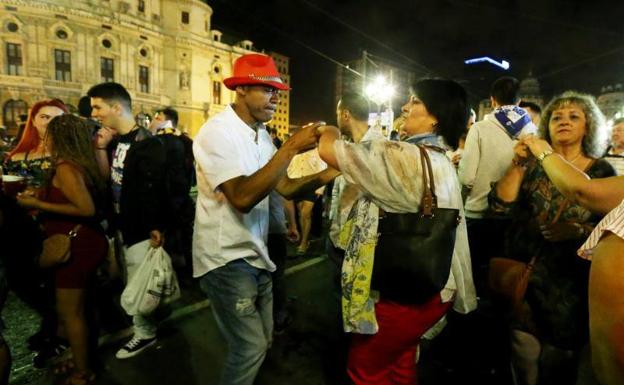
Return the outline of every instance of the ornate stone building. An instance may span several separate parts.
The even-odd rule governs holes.
[[[278,136],[283,139],[289,132],[289,115],[290,97],[289,92],[281,92],[279,101],[276,113],[273,119],[269,124],[269,126],[276,128],[278,132]],[[286,84],[290,85],[289,64],[289,58],[276,52],[270,52],[269,55],[273,58],[281,77]]]
[[[603,87],[602,86],[601,93],[597,98],[597,103],[603,113],[608,120],[619,118],[624,116],[624,90],[621,84],[616,84]]]
[[[145,112],[150,114],[158,107],[171,105],[180,112],[180,129],[194,135],[206,118],[220,111],[233,100],[234,93],[226,89],[221,83],[222,79],[231,75],[233,61],[240,56],[254,50],[253,43],[247,39],[230,45],[224,42],[222,33],[211,28],[212,8],[200,0],[0,0],[0,105],[2,109],[0,124],[10,128],[15,127],[16,117],[36,101],[46,98],[58,98],[74,106],[92,85],[105,81],[114,81],[123,84],[132,95],[134,113]],[[287,95],[280,109],[288,122],[289,99]],[[288,57],[279,66],[288,74]]]

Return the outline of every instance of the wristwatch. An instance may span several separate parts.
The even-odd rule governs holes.
[[[551,150],[546,150],[536,156],[537,160],[541,163],[546,157],[553,154],[553,151]]]

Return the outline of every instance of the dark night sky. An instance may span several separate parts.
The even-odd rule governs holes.
[[[604,85],[624,82],[624,1],[475,0],[376,0],[206,0],[213,10],[212,27],[248,38],[259,48],[283,53],[291,58],[290,68],[293,88],[291,96],[291,122],[296,124],[314,119],[324,119],[330,122],[334,119],[334,79],[336,65],[304,47],[301,43],[343,63],[360,57],[363,49],[424,74],[447,77],[460,81],[470,91],[475,107],[479,99],[487,97],[490,83],[499,76],[507,74],[523,79],[531,71],[540,80],[543,92],[547,97],[570,88],[597,94]],[[464,66],[463,59],[485,55],[510,61],[511,69],[505,72],[490,65]]]

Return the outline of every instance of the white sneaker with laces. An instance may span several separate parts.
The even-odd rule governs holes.
[[[134,336],[131,340],[124,345],[116,354],[116,359],[126,359],[135,356],[139,354],[146,349],[156,343],[156,337],[146,339],[142,339]]]

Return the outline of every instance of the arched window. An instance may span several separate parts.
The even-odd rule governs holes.
[[[17,133],[19,118],[20,115],[28,115],[28,106],[26,102],[22,100],[17,100],[11,99],[6,102],[3,107],[3,121],[8,131],[9,135],[14,135]]]

